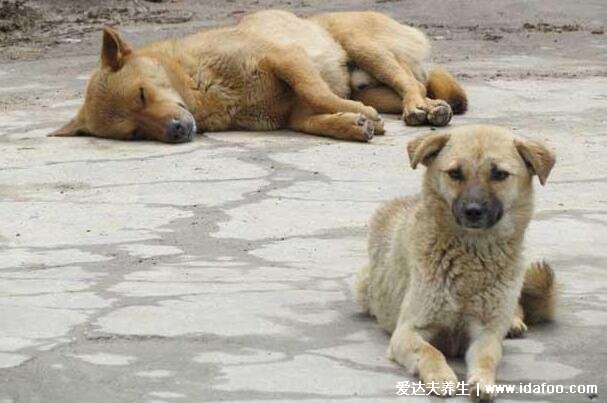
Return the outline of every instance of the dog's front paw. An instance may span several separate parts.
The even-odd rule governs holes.
[[[422,377],[422,380],[426,389],[427,393],[443,397],[454,396],[457,390],[458,382],[457,376],[454,372],[447,364],[436,370],[429,372]]]
[[[405,108],[403,115],[403,119],[407,125],[412,126],[418,126],[423,124],[427,122],[427,115],[428,115],[427,111],[419,107],[413,107],[411,108]]]
[[[470,375],[467,382],[469,386],[470,390],[470,395],[471,399],[475,401],[488,402],[495,400],[496,395],[495,391],[491,388],[495,383],[495,378],[488,374],[478,373]]]
[[[384,121],[380,116],[379,119],[375,121],[372,121],[374,130],[374,135],[384,135],[385,133],[384,125]]]
[[[368,118],[373,121],[376,122],[382,121],[382,120],[379,114],[375,108],[361,104],[363,107],[362,113]]]
[[[522,319],[518,317],[514,317],[512,320],[510,327],[508,331],[507,336],[509,338],[520,338],[524,337],[527,331],[527,326]]]

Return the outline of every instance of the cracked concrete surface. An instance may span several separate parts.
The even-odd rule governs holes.
[[[48,138],[44,135],[74,114],[89,70],[97,56],[72,56],[0,65],[0,95],[16,102],[6,103],[0,120],[0,402],[146,402],[229,401],[383,402],[395,400],[396,381],[414,380],[384,356],[388,340],[372,320],[360,315],[349,291],[356,271],[365,263],[366,221],[381,201],[418,191],[421,172],[409,169],[404,149],[407,140],[429,129],[405,127],[395,116],[387,116],[387,134],[368,144],[345,143],[287,132],[261,133],[210,133],[188,144],[127,143],[88,138]],[[536,215],[527,235],[528,258],[544,257],[554,265],[563,290],[556,323],[531,329],[526,339],[507,341],[498,380],[511,383],[598,384],[600,395],[508,395],[501,401],[591,401],[607,394],[607,348],[603,340],[607,325],[607,133],[607,57],[605,35],[561,34],[581,37],[575,59],[561,48],[554,49],[548,33],[542,50],[515,49],[495,43],[491,52],[462,54],[470,40],[434,41],[435,60],[460,75],[470,97],[470,112],[454,118],[453,124],[486,122],[510,127],[518,133],[544,139],[558,154],[558,163],[546,187],[537,189]],[[147,29],[140,27],[129,35],[142,42]],[[572,21],[585,18],[584,7],[568,16]],[[465,367],[457,360],[453,362],[461,378]]]

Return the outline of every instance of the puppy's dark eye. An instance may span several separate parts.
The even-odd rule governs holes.
[[[494,167],[491,171],[491,180],[496,181],[503,181],[507,179],[510,175],[510,173],[508,172]]]
[[[139,92],[139,97],[142,104],[144,105],[146,104],[146,100],[145,91],[143,87],[140,87]]]
[[[457,181],[463,181],[464,179],[464,175],[461,169],[459,168],[455,168],[447,171],[447,173],[452,180]]]

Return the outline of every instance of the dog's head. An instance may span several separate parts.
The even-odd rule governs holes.
[[[161,59],[148,52],[136,53],[113,29],[105,28],[103,32],[103,38],[100,67],[92,74],[87,87],[84,104],[73,120],[49,135],[54,136],[70,136],[85,135],[124,140],[132,140],[141,139],[175,143],[189,141],[195,135],[196,129],[195,120],[187,108],[183,98],[179,91],[179,78]]]
[[[462,126],[447,132],[432,133],[415,139],[408,144],[407,149],[412,167],[416,168],[420,163],[427,166],[424,183],[424,193],[447,208],[441,209],[451,216],[455,225],[470,231],[477,231],[500,226],[511,227],[521,220],[528,220],[532,212],[533,195],[531,179],[536,174],[543,186],[555,162],[555,155],[541,143],[516,136],[506,129],[492,126]]]

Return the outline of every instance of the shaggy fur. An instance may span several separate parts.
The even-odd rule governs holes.
[[[420,163],[427,166],[421,195],[391,201],[379,209],[370,223],[369,247],[369,265],[359,273],[355,292],[364,309],[376,318],[381,327],[392,334],[389,350],[390,357],[421,378],[424,383],[452,381],[457,384],[456,375],[448,365],[443,354],[456,355],[465,352],[468,369],[468,383],[475,386],[481,398],[491,398],[483,385],[495,383],[495,371],[501,357],[501,343],[511,325],[520,327],[523,313],[516,306],[522,291],[524,315],[536,321],[549,319],[553,312],[554,296],[552,270],[545,264],[535,264],[525,273],[521,253],[525,230],[532,216],[533,204],[532,176],[537,174],[543,185],[555,161],[553,154],[540,143],[516,137],[505,129],[488,126],[462,126],[445,133],[430,134],[411,141],[407,147],[413,169]],[[473,188],[479,200],[497,199],[503,212],[496,222],[483,228],[473,228],[462,225],[453,206]],[[496,174],[498,169],[510,173],[506,177]]]
[[[207,30],[181,39],[157,42],[134,51],[113,29],[104,29],[100,66],[92,75],[87,87],[84,105],[73,120],[52,134],[56,136],[90,135],[124,140],[145,139],[172,142],[189,141],[196,132],[238,129],[267,130],[290,128],[297,131],[347,140],[368,141],[375,135],[383,133],[383,124],[377,112],[404,112],[404,120],[410,124],[430,123],[437,125],[447,124],[452,114],[448,102],[426,98],[425,74],[420,63],[429,51],[427,39],[420,31],[400,24],[386,16],[373,12],[325,14],[306,20],[284,11],[270,10],[247,15],[235,26]],[[444,76],[429,82],[432,88],[442,85],[447,91],[434,93],[450,102],[464,102],[466,96],[451,76]],[[398,64],[398,69],[386,70],[387,64]],[[350,100],[353,84],[356,89],[355,100]]]

